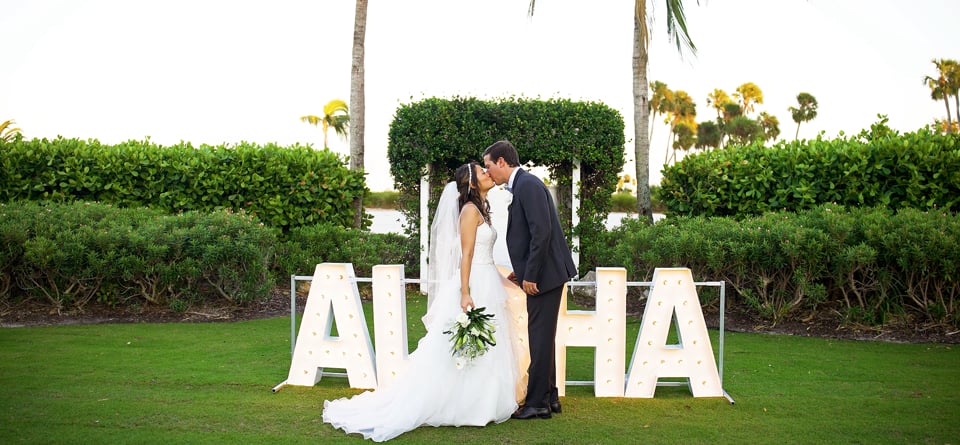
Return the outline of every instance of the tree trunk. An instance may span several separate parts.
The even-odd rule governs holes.
[[[946,113],[947,125],[946,133],[952,132],[952,124],[949,103],[949,96],[944,92],[944,101],[946,109]]]
[[[797,128],[795,135],[795,142],[798,138],[799,130],[801,121],[799,121],[798,120],[797,125],[798,123]]]
[[[635,170],[637,182],[637,205],[638,219],[653,224],[653,217],[651,207],[649,165],[650,143],[647,131],[650,118],[650,110],[648,104],[649,97],[647,75],[648,50],[641,43],[641,26],[640,19],[635,14],[634,19],[633,77],[634,111],[635,153]]]
[[[960,94],[956,94],[954,95],[955,101],[955,105],[956,121],[960,126]]]
[[[664,152],[663,159],[663,165],[667,165],[670,161],[670,150],[673,149],[676,153],[676,149],[673,146],[673,142],[677,139],[677,135],[672,131],[677,127],[670,123],[670,134],[667,135],[667,151]]]
[[[350,170],[362,170],[364,166],[365,99],[364,47],[367,12],[367,0],[356,0],[355,24],[353,45],[351,78],[350,109]],[[363,195],[354,198],[353,204],[354,210],[354,228],[361,228],[363,216]]]
[[[652,118],[648,119],[650,120],[650,125],[649,138],[652,142],[652,138],[654,133],[654,129],[658,115],[658,113],[654,112]]]

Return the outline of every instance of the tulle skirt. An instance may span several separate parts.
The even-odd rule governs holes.
[[[442,333],[451,327],[457,314],[461,313],[459,282],[442,284],[424,318],[428,332],[419,342],[401,376],[389,386],[347,398],[324,402],[323,421],[349,433],[358,433],[377,442],[385,441],[423,425],[438,426],[479,426],[506,421],[517,408],[518,385],[522,384],[512,339],[516,337],[506,307],[502,276],[493,265],[475,265],[471,272],[471,295],[476,305],[495,315],[497,345],[461,369],[457,368],[451,353],[449,334]]]

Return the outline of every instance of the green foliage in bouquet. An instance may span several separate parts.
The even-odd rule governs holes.
[[[452,353],[457,367],[462,368],[468,362],[486,353],[489,347],[497,345],[494,334],[496,330],[492,322],[494,315],[484,312],[486,307],[481,307],[459,314],[450,329],[442,333],[450,335]]]

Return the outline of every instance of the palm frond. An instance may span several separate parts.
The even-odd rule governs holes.
[[[13,140],[16,134],[20,134],[22,129],[11,126],[15,124],[14,120],[7,120],[0,124],[0,140],[7,142]]]
[[[334,99],[327,103],[324,107],[324,115],[331,116],[339,112],[345,113],[349,113],[349,108],[348,104],[344,101],[339,99]]]
[[[301,116],[300,119],[303,122],[308,123],[315,126],[318,126],[322,120],[322,118],[317,116],[312,115],[308,115],[306,116]]]
[[[667,30],[672,41],[674,41],[678,50],[682,56],[684,47],[693,55],[696,55],[696,47],[691,38],[688,31],[682,0],[666,0],[667,14]]]

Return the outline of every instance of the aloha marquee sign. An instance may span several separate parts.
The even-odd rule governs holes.
[[[626,270],[622,268],[596,268],[596,309],[591,311],[567,310],[565,291],[560,310],[556,343],[557,381],[560,396],[565,394],[566,347],[595,347],[594,378],[594,394],[599,397],[652,398],[660,378],[685,378],[693,397],[725,397],[707,329],[691,272],[685,268],[659,268],[655,271],[631,360],[626,364]],[[287,379],[279,385],[313,386],[322,378],[324,368],[345,368],[350,387],[371,389],[390,385],[405,368],[408,354],[408,340],[405,284],[402,265],[381,265],[373,267],[373,333],[377,347],[375,352],[358,291],[352,265],[348,263],[322,263],[316,267],[298,334]],[[524,372],[530,361],[526,342],[525,295],[518,287],[510,285],[507,289],[508,301],[518,335],[514,340],[518,351],[522,351],[518,365]],[[679,343],[667,344],[671,326],[677,330]],[[337,335],[331,335],[335,322]]]

